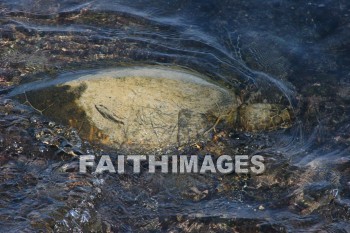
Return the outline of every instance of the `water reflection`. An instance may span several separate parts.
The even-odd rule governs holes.
[[[85,153],[103,154],[107,149],[82,141],[75,130],[51,121],[30,108],[5,98],[1,100],[0,136],[1,155],[0,190],[1,196],[0,227],[2,231],[36,230],[40,229],[59,231],[128,231],[136,230],[147,231],[231,231],[246,232],[258,230],[262,232],[317,231],[344,232],[349,229],[349,122],[349,59],[347,55],[349,40],[347,26],[349,22],[349,4],[345,1],[313,1],[305,3],[288,1],[176,1],[160,3],[156,1],[32,1],[0,1],[0,48],[0,83],[2,96],[21,83],[45,79],[61,78],[60,74],[80,70],[138,64],[178,65],[198,71],[225,85],[241,90],[242,100],[252,103],[262,101],[291,103],[297,117],[294,127],[288,130],[255,134],[225,130],[216,140],[198,148],[187,148],[187,153],[236,154],[263,154],[268,161],[269,172],[257,177],[198,175],[182,177],[159,174],[93,175],[77,174],[77,160],[70,156]]]

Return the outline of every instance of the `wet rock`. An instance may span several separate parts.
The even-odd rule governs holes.
[[[54,119],[70,125],[80,130],[85,137],[91,140],[96,140],[118,148],[124,145],[146,149],[162,148],[176,145],[181,146],[201,137],[215,123],[207,120],[209,115],[213,114],[219,116],[227,115],[231,110],[237,108],[237,101],[235,95],[227,90],[220,87],[188,72],[156,68],[136,68],[101,72],[94,75],[89,75],[60,84],[51,86],[44,89],[26,92],[26,96],[33,107]]]
[[[252,104],[246,105],[241,106],[240,113],[240,119],[239,117],[240,124],[243,128],[249,131],[254,131],[274,129],[280,127],[288,128],[292,121],[292,117],[289,110],[286,108],[282,110],[280,106],[271,104]]]
[[[115,148],[130,148],[143,151],[157,150],[188,145],[199,140],[206,140],[210,137],[208,133],[222,122],[231,127],[252,131],[267,130],[290,126],[291,118],[288,109],[282,109],[281,106],[263,103],[246,106],[239,108],[240,102],[233,91],[222,87],[199,74],[182,70],[157,67],[132,67],[98,71],[72,77],[68,76],[58,80],[20,87],[13,91],[10,95],[17,95],[24,93],[22,97],[24,101],[37,111],[46,115],[55,120],[76,128],[82,136],[92,141],[97,141]],[[237,122],[237,115],[241,117]]]

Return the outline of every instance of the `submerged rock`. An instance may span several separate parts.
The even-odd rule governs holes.
[[[70,76],[61,79],[22,86],[13,91],[10,95],[19,96],[34,108],[53,119],[77,128],[84,137],[90,140],[97,140],[116,148],[120,148],[124,146],[145,151],[183,146],[198,140],[208,138],[208,132],[215,127],[218,122],[223,122],[233,127],[251,131],[268,130],[290,125],[291,119],[288,111],[280,106],[272,104],[241,105],[233,91],[222,87],[201,75],[187,71],[175,69],[155,67],[132,67],[98,71],[88,74]]]

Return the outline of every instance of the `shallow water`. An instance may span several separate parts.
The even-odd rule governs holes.
[[[169,232],[350,232],[350,151],[350,111],[349,42],[350,4],[346,1],[284,1],[280,0],[258,1],[172,1],[168,2],[150,1],[0,1],[0,110],[0,232],[30,232],[35,231],[74,232]],[[246,133],[222,127],[213,140],[196,147],[183,148],[184,154],[261,154],[265,156],[268,168],[264,174],[257,176],[198,174],[182,175],[141,173],[137,175],[128,171],[125,175],[105,174],[79,174],[77,155],[90,153],[99,154],[108,153],[112,155],[119,153],[103,146],[88,142],[80,137],[77,130],[41,115],[43,109],[32,109],[24,103],[8,99],[8,93],[14,88],[27,83],[57,80],[81,73],[90,73],[96,69],[135,65],[159,65],[184,68],[204,74],[224,86],[234,88],[245,103],[265,102],[291,105],[296,116],[293,128],[263,133]]]

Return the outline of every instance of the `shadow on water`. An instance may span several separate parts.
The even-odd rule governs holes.
[[[157,1],[0,1],[0,84],[2,96],[0,102],[0,232],[35,231],[39,230],[61,232],[73,231],[122,232],[142,231],[205,232],[349,232],[350,205],[349,108],[350,83],[349,78],[349,37],[347,28],[349,24],[350,6],[346,1],[313,1],[306,3],[290,1],[174,1],[161,4]],[[136,65],[178,66],[204,74],[228,88],[232,88],[244,103],[276,103],[290,106],[294,110],[295,122],[291,128],[271,132],[251,133],[221,128],[213,140],[197,147],[184,148],[183,154],[208,154],[260,154],[265,157],[267,169],[263,175],[232,175],[195,174],[177,175],[156,173],[151,175],[143,168],[141,174],[133,174],[129,166],[125,175],[107,174],[79,174],[78,156],[84,154],[102,155],[107,152],[113,157],[117,152],[98,144],[92,144],[80,138],[78,130],[43,116],[36,110],[5,96],[13,89],[19,92],[26,88],[54,82],[61,82],[73,75],[91,73],[95,69]]]

